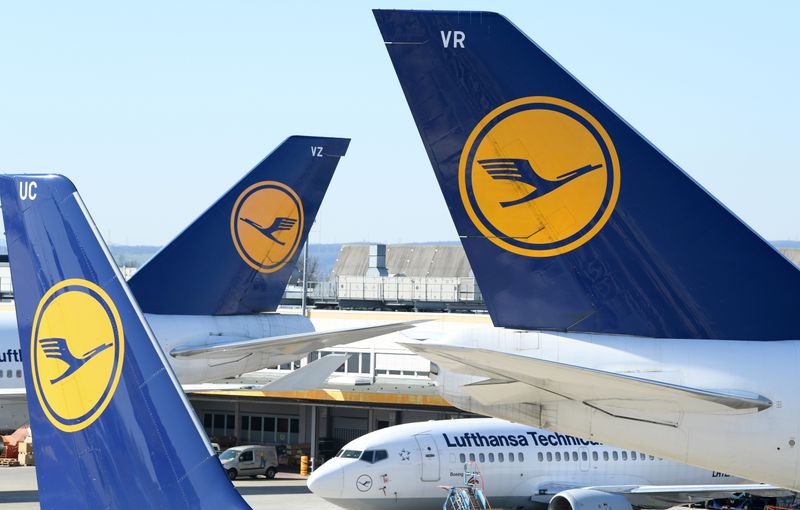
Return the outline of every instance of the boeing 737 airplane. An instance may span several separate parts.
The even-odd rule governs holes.
[[[130,278],[129,284],[179,379],[185,385],[208,382],[294,361],[318,349],[352,342],[408,328],[410,324],[389,324],[337,331],[316,331],[308,318],[295,314],[265,313],[276,309],[339,160],[346,152],[350,140],[335,138],[291,136]],[[19,339],[12,311],[0,311],[0,406],[2,410],[1,428],[14,428],[27,421]],[[347,359],[345,355],[331,355],[320,359],[270,384],[270,391],[316,388]],[[75,367],[100,352],[71,352],[53,339],[51,355]],[[23,190],[27,199],[38,197],[38,184],[32,181],[30,189]],[[262,231],[253,225],[271,225]]]
[[[128,510],[161,509],[209,510],[250,509],[230,483],[193,412],[165,356],[71,182],[57,175],[0,176],[0,198],[7,237],[20,337],[25,339],[20,348],[32,430],[37,445],[36,458],[39,499],[42,510],[79,510],[102,509]],[[51,356],[54,343],[62,345],[58,350],[85,361],[69,375],[61,379],[66,367],[61,355]]]
[[[796,319],[800,293],[800,271],[693,180],[505,18],[492,12],[375,11],[374,15],[495,326],[455,334],[447,341],[408,345],[440,366],[439,382],[446,398],[460,408],[606,443],[789,488],[800,489],[800,395],[795,391],[800,353],[800,322]]]
[[[789,492],[735,478],[724,473],[707,471],[632,451],[606,446],[598,443],[496,419],[473,418],[403,424],[369,433],[351,442],[313,473],[308,480],[308,488],[317,495],[347,510],[441,510],[445,496],[444,487],[462,485],[466,463],[474,463],[481,476],[484,493],[493,507],[523,509],[570,510],[580,508],[606,508],[616,510],[629,510],[633,507],[658,509],[719,498],[728,498],[734,493],[750,492],[773,497],[785,495]]]

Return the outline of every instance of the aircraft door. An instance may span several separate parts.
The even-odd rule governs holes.
[[[580,470],[584,472],[590,470],[590,453],[587,447],[580,447],[579,450],[579,456]]]
[[[421,434],[414,436],[417,442],[420,450],[421,460],[421,481],[438,481],[440,478],[440,462],[438,449],[434,440],[430,434]]]

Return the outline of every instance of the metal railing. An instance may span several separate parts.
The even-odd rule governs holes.
[[[357,276],[340,276],[324,282],[309,282],[307,298],[315,306],[337,306],[351,308],[365,307],[372,308],[378,306],[390,309],[464,310],[485,310],[482,296],[474,277],[460,277],[444,278],[399,276],[379,277]],[[302,299],[302,286],[298,284],[287,288],[283,299],[284,304],[299,304]]]
[[[339,300],[348,299],[368,301],[399,302],[437,302],[466,303],[483,303],[483,299],[474,278],[470,277],[465,278],[455,277],[451,278],[409,277],[402,276],[392,277],[340,276],[320,289],[329,297]],[[334,291],[336,296],[331,295]]]

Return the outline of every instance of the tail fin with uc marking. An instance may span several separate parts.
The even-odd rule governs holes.
[[[30,420],[37,445],[36,458],[39,495],[42,510],[79,509],[101,509],[138,510],[146,508],[197,509],[246,509],[250,508],[229,482],[174,375],[70,180],[54,175],[0,175],[0,196],[12,274]]]
[[[286,140],[187,228],[137,271],[129,280],[129,285],[145,313],[187,315],[217,315],[246,314],[276,310],[340,158],[346,154],[350,139],[302,136],[292,136]]]
[[[794,315],[800,298],[800,271],[709,194],[503,16],[485,12],[375,11],[375,18],[495,325],[515,328],[607,333],[671,338],[773,340],[800,339],[800,327]]]

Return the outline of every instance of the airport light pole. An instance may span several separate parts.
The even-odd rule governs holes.
[[[302,310],[302,314],[305,318],[307,311],[307,278],[308,256],[308,240],[307,240],[304,247],[303,258],[303,277],[301,305]]]

